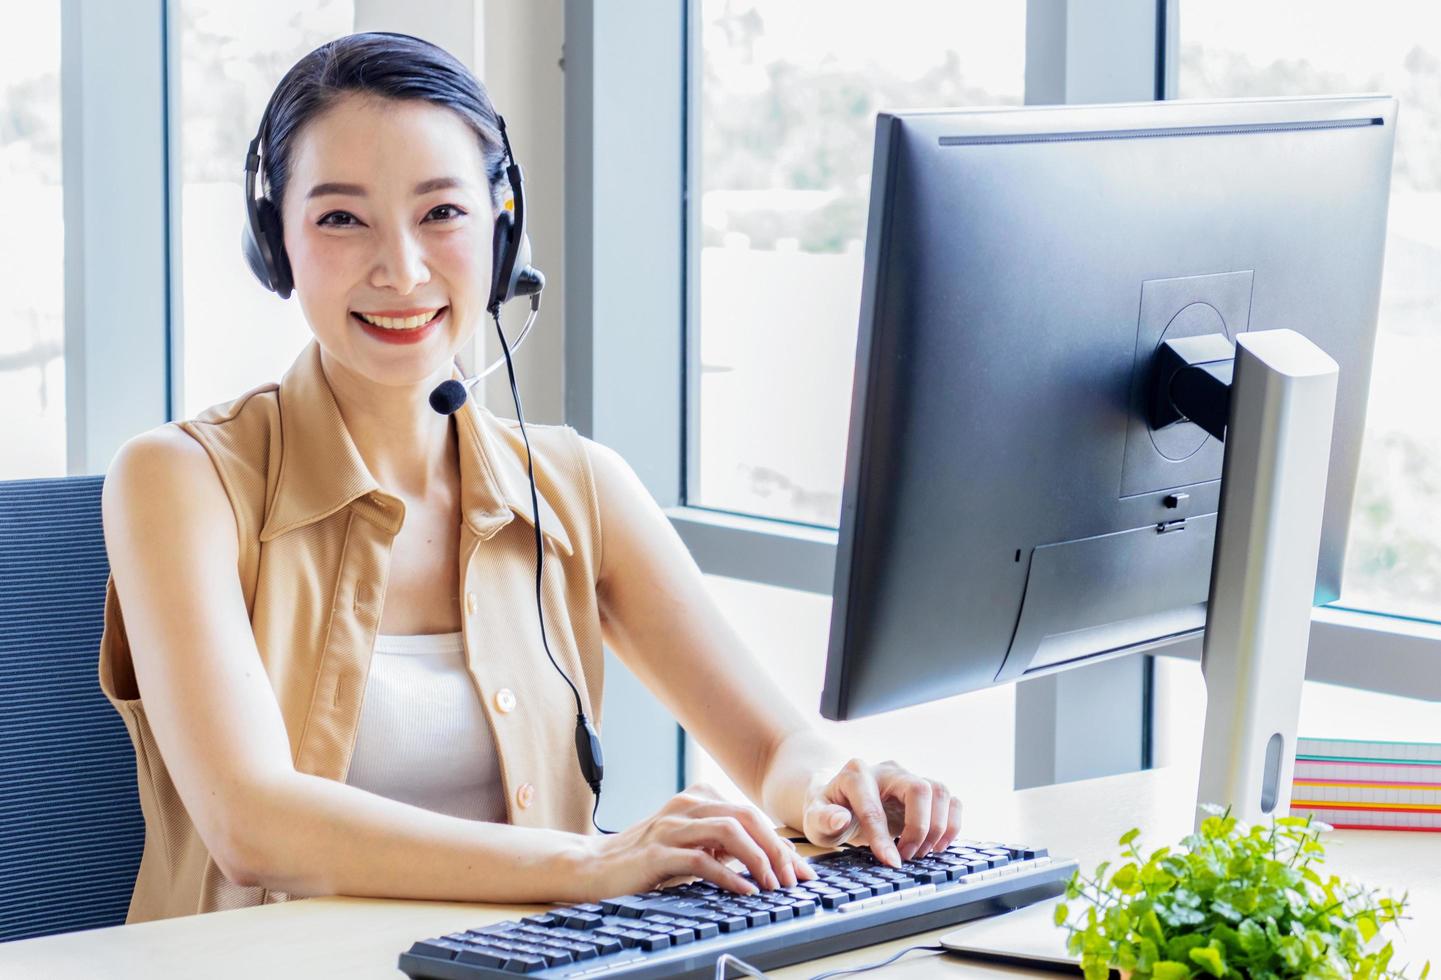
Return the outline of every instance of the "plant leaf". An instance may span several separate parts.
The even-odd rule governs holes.
[[[1213,977],[1224,977],[1226,973],[1226,964],[1222,951],[1214,945],[1209,945],[1192,949],[1188,952],[1190,959],[1199,964]]]

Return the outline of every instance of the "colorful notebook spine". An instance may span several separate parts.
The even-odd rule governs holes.
[[[1293,783],[1291,813],[1298,816],[1310,815],[1339,829],[1441,831],[1441,744],[1299,738]]]

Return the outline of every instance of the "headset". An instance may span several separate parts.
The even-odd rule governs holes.
[[[595,823],[603,774],[603,755],[598,734],[587,717],[577,688],[549,651],[542,604],[543,547],[533,462],[512,362],[512,349],[501,326],[500,309],[505,303],[519,296],[529,296],[531,309],[515,347],[520,347],[535,321],[545,280],[543,274],[531,265],[531,248],[526,227],[526,212],[522,171],[514,158],[503,118],[497,114],[498,127],[505,153],[507,179],[513,196],[496,216],[492,245],[492,278],[486,309],[494,322],[504,355],[481,373],[462,382],[450,379],[437,386],[428,399],[432,409],[445,416],[454,413],[466,402],[469,388],[504,362],[527,455],[536,553],[536,601],[542,644],[548,659],[573,693],[577,712],[575,743],[580,769],[595,798],[591,819],[597,830],[609,834]],[[268,148],[270,115],[284,83],[283,79],[266,105],[255,137],[250,141],[245,160],[245,189],[247,220],[242,230],[242,251],[248,266],[264,288],[287,300],[294,286],[291,266],[284,247],[279,207],[264,194],[255,196],[262,153]],[[392,32],[373,32],[413,40],[436,47],[420,38]]]
[[[258,129],[247,150],[244,173],[247,220],[242,230],[242,251],[249,267],[263,287],[276,293],[282,299],[288,299],[293,289],[293,273],[284,247],[282,225],[278,205],[263,193],[257,198],[256,191],[263,143],[268,147],[270,115],[283,85],[277,87],[264,109]],[[523,176],[512,152],[503,118],[496,114],[507,163],[506,174],[513,196],[496,217],[492,245],[492,279],[486,310],[494,317],[501,305],[518,296],[538,297],[544,285],[544,276],[531,265],[531,248],[526,228]],[[412,36],[387,32],[374,32],[420,41]],[[484,377],[494,366],[476,377]]]

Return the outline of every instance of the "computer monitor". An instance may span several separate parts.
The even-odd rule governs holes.
[[[829,651],[821,710],[828,719],[852,718],[1158,647],[1204,631],[1222,497],[1223,442],[1186,419],[1155,427],[1157,355],[1184,338],[1245,339],[1245,333],[1285,328],[1304,336],[1340,366],[1317,494],[1316,577],[1304,587],[1316,604],[1338,597],[1362,438],[1380,292],[1396,105],[1386,95],[895,112],[878,116],[850,428],[836,559]]]

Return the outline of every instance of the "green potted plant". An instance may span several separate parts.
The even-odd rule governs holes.
[[[1376,980],[1405,977],[1404,971],[1392,968],[1393,947],[1380,930],[1403,919],[1406,897],[1395,899],[1318,871],[1325,858],[1320,836],[1331,827],[1308,818],[1279,817],[1269,826],[1247,824],[1209,803],[1200,830],[1183,839],[1179,850],[1164,846],[1144,857],[1137,844],[1140,830],[1132,829],[1120,838],[1121,862],[1103,862],[1089,878],[1077,870],[1067,887],[1066,900],[1080,905],[1058,904],[1054,922],[1068,931],[1068,950],[1079,957],[1086,980],[1104,980],[1113,968],[1136,980],[1181,980],[1207,977],[1258,980]],[[1418,977],[1425,980],[1430,970],[1427,962]]]

